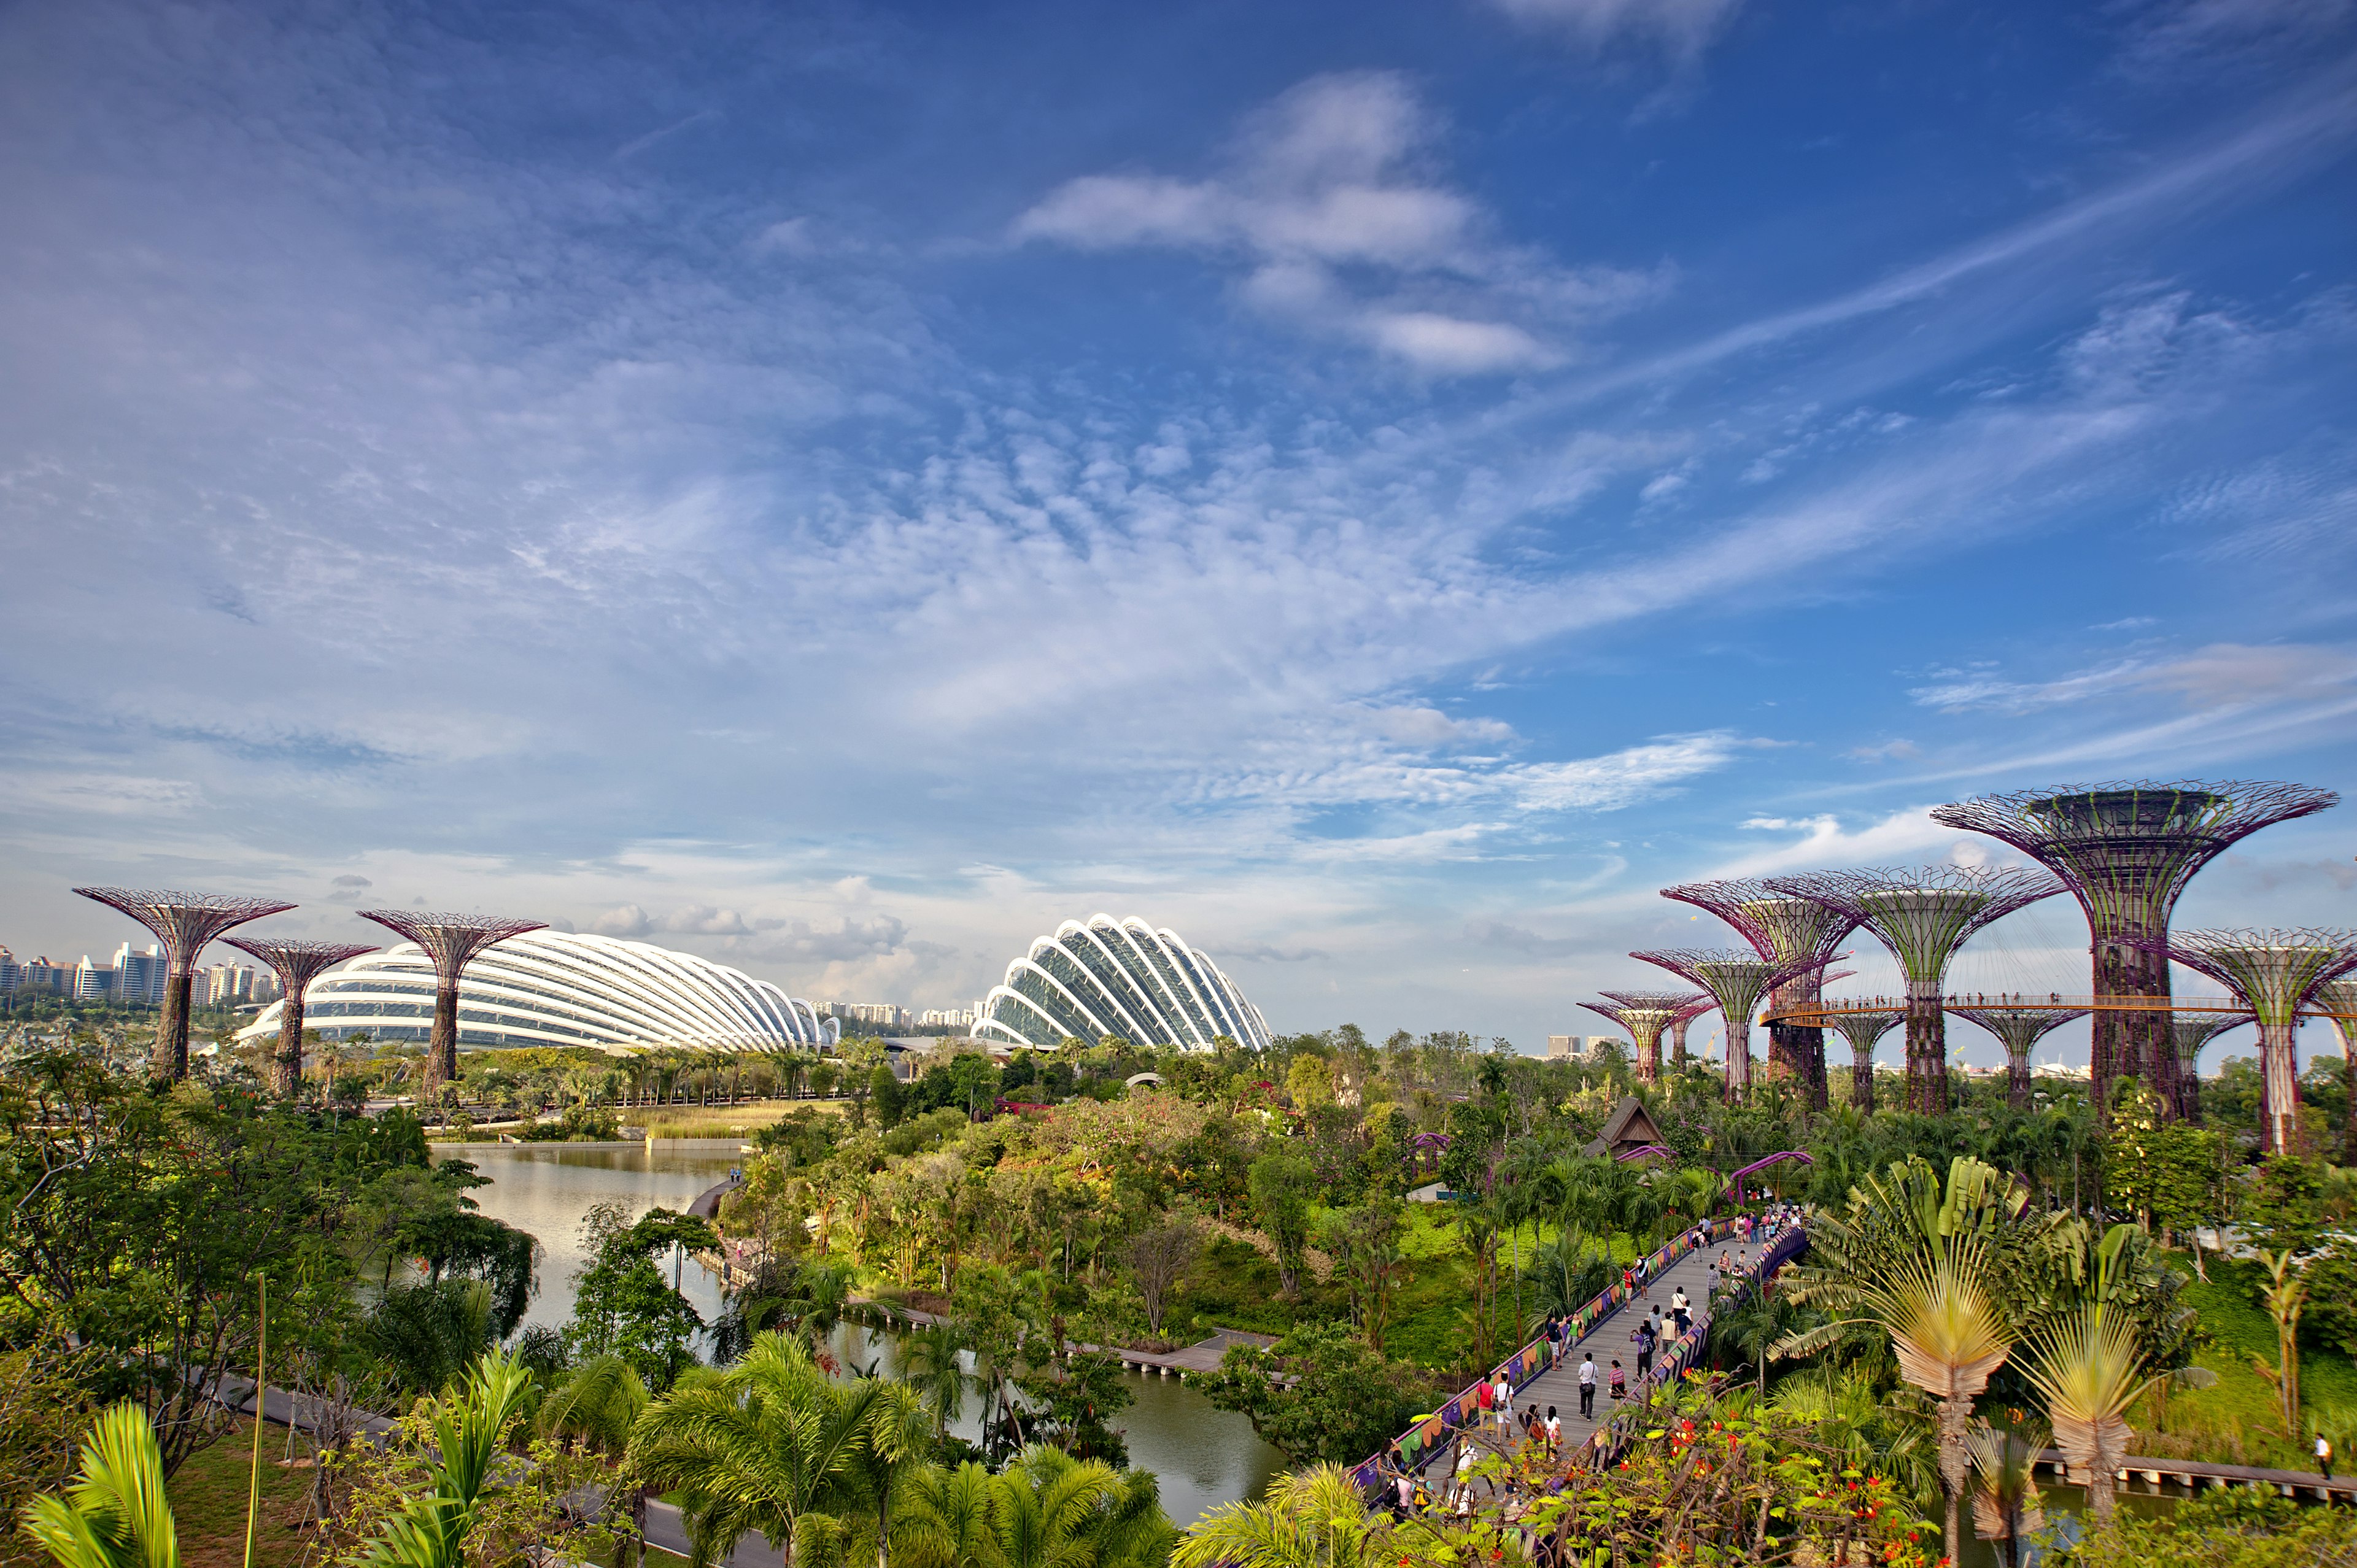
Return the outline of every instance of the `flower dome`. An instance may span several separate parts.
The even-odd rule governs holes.
[[[1255,1048],[1267,1047],[1270,1035],[1265,1019],[1209,958],[1171,931],[1134,917],[1120,920],[1100,913],[1084,921],[1068,920],[1008,965],[1003,983],[993,988],[979,1007],[974,1036],[1014,1045],[1051,1048],[1069,1036],[1092,1041],[1116,1035],[1139,1045],[1209,1051],[1221,1036]]]
[[[657,1044],[748,1049],[819,1047],[835,1040],[840,1026],[773,984],[704,958],[637,941],[544,929],[506,939],[485,950],[465,970],[459,993],[459,1043],[478,1047],[584,1046],[619,1050]],[[377,1040],[426,1040],[436,1002],[434,962],[416,944],[404,942],[356,959],[317,977],[305,990],[305,1021],[328,1039],[343,1039],[365,1029]],[[274,1003],[238,1035],[241,1039],[276,1035],[281,1005]]]

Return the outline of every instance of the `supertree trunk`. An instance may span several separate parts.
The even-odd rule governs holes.
[[[1683,1075],[1687,1068],[1689,1059],[1686,1035],[1691,1019],[1681,1019],[1671,1026],[1671,1067],[1675,1073]]]
[[[1637,1081],[1648,1085],[1658,1084],[1661,1075],[1661,1052],[1659,1037],[1655,1036],[1639,1043],[1634,1062],[1634,1069]]]
[[[2007,1052],[2008,1104],[2016,1112],[2026,1110],[2029,1105],[2031,1094],[2030,1053],[2027,1050]]]
[[[1871,1115],[1876,1108],[1876,1092],[1871,1047],[1855,1051],[1852,1068],[1851,1103],[1862,1115]]]
[[[188,1062],[189,1015],[191,1007],[192,974],[176,961],[167,972],[162,1012],[151,1054],[151,1075],[178,1082],[187,1078]]]
[[[2171,985],[2168,959],[2139,945],[2166,939],[2166,921],[2158,934],[2134,928],[2126,919],[2114,919],[2095,935],[2092,946],[2093,987],[2097,1005],[2091,1021],[2091,1090],[2100,1117],[2107,1122],[2112,1088],[2122,1078],[2134,1078],[2151,1085],[2163,1110],[2173,1112],[2179,1104],[2177,1057],[2169,1032]],[[2144,1005],[2105,1006],[2104,1002],[2126,1002]]]
[[[272,1084],[274,1093],[282,1098],[294,1094],[300,1084],[303,1071],[304,1004],[300,993],[292,993],[283,1000],[277,1051],[273,1061]]]
[[[423,1097],[427,1102],[438,1099],[442,1087],[457,1078],[458,998],[460,990],[455,977],[448,981],[437,983],[434,1015],[424,1069]]]
[[[1939,981],[1909,980],[1905,1026],[1908,1110],[1923,1114],[1942,1114],[1950,1107],[1945,1043],[1945,1015]]]
[[[2263,1128],[2268,1153],[2277,1155],[2301,1153],[2298,1112],[2298,1106],[2296,1025],[2262,1021],[2260,1027]]]

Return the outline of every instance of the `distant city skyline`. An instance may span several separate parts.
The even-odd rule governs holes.
[[[1038,933],[1094,910],[1184,931],[1281,1031],[1461,1029],[1540,1053],[1599,989],[1659,983],[1628,951],[1732,940],[1656,889],[1681,881],[2015,854],[1927,815],[1975,793],[2116,778],[2275,778],[2357,793],[2357,17],[2348,6],[2108,0],[1975,10],[1497,0],[1308,7],[779,7],[581,5],[565,28],[439,1],[312,15],[96,1],[0,9],[0,911],[54,961],[145,940],[70,888],[96,882],[281,897],[280,936],[373,941],[360,907],[483,910],[681,947],[807,997],[970,1008]],[[2178,924],[2357,926],[2357,805],[2260,832],[2193,881]],[[2057,904],[2000,920],[1957,960],[1964,988],[2079,988],[2084,923]],[[1855,986],[1889,988],[1879,949],[1862,944]],[[1980,1067],[2002,1053],[1964,1025],[1950,1044]]]

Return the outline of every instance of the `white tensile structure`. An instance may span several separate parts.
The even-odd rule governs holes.
[[[1166,928],[1158,929],[1141,918],[1096,914],[1084,921],[1068,920],[1008,965],[1004,981],[981,1002],[974,1036],[1017,1046],[1053,1047],[1068,1036],[1091,1041],[1115,1035],[1138,1045],[1210,1050],[1222,1035],[1239,1045],[1264,1049],[1271,1037],[1265,1019],[1209,958]]]
[[[773,984],[700,957],[633,940],[541,929],[506,939],[483,950],[465,970],[459,994],[459,1041],[467,1047],[583,1046],[619,1051],[656,1045],[752,1049],[817,1047],[835,1042],[841,1026]],[[350,961],[317,978],[306,990],[307,1022],[328,1039],[344,1039],[364,1029],[376,1040],[425,1040],[431,1029],[435,994],[434,961],[414,944],[405,942]],[[237,1036],[241,1040],[275,1035],[280,1007],[274,1004]]]

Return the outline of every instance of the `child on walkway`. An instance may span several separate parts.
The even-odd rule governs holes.
[[[1626,1392],[1627,1378],[1620,1362],[1616,1359],[1610,1362],[1609,1384],[1610,1402],[1616,1406],[1623,1401]]]

